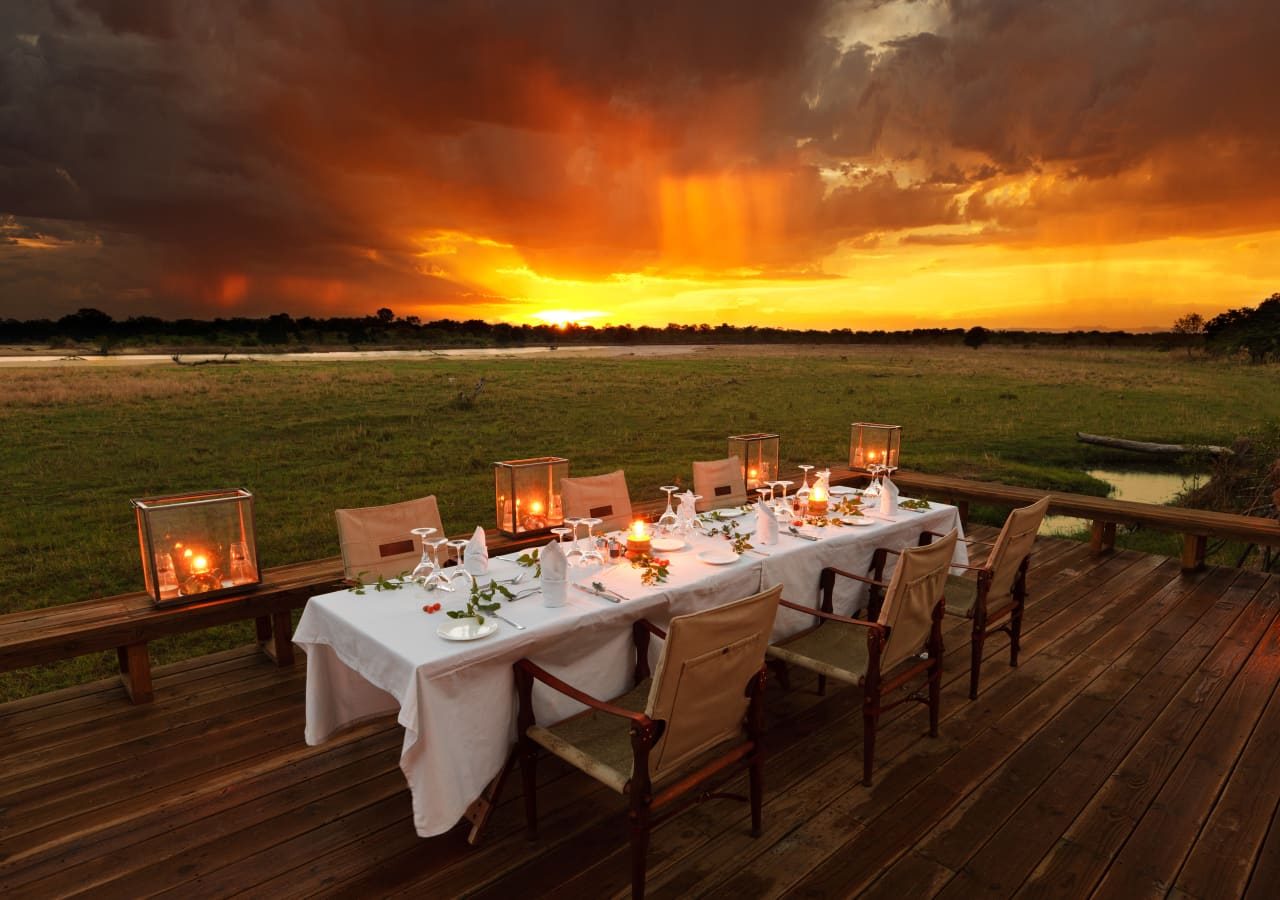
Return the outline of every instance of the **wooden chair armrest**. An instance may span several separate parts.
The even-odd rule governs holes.
[[[887,589],[889,585],[885,582],[880,581],[840,569],[836,567],[826,567],[823,571],[827,571],[871,585]]]
[[[975,572],[987,571],[985,566],[975,566],[964,564],[952,563],[950,568],[957,568]]]
[[[994,542],[977,539],[967,538],[959,538],[959,543],[972,544],[978,544],[988,546],[994,546]],[[939,532],[928,530],[924,530],[920,534],[940,538],[946,535]],[[889,551],[893,553],[898,551]]]
[[[603,713],[627,719],[637,724],[647,723],[653,721],[643,713],[634,712],[600,700],[570,685],[549,673],[526,658],[522,658],[513,665],[556,691]]]
[[[884,627],[878,623],[864,620],[859,620],[833,613],[828,613],[816,608],[803,606],[784,600],[780,600],[779,604],[793,610],[811,615],[821,619],[859,626],[864,628],[883,631]]]

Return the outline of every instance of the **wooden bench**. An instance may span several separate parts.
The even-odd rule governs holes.
[[[304,607],[310,597],[346,587],[340,558],[336,557],[265,569],[262,584],[251,592],[157,609],[144,591],[53,606],[28,609],[0,616],[0,672],[116,649],[121,679],[129,698],[135,703],[151,702],[153,695],[148,642],[163,637],[253,619],[256,625],[256,637],[264,652],[281,667],[293,664],[291,611]],[[489,552],[497,554],[545,543],[546,535],[516,540],[492,531],[488,535]]]
[[[121,679],[133,703],[148,703],[153,697],[148,642],[169,635],[189,632],[254,618],[258,640],[265,652],[281,666],[293,663],[291,611],[304,606],[310,596],[340,588],[344,584],[339,558],[288,565],[266,570],[262,585],[249,593],[157,609],[148,594],[140,592],[0,615],[0,672],[113,649],[117,650]]]
[[[1252,516],[1133,502],[1079,494],[1051,491],[899,470],[892,478],[905,494],[952,503],[960,508],[962,517],[966,518],[970,501],[1009,508],[1029,504],[1048,494],[1050,498],[1049,513],[1091,520],[1091,546],[1099,552],[1114,549],[1116,525],[1135,525],[1183,535],[1182,566],[1184,573],[1203,569],[1208,537],[1235,539],[1263,546],[1280,547],[1280,521]],[[833,469],[832,483],[853,483],[864,476],[844,468],[838,472]]]

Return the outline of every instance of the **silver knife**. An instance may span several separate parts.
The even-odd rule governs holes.
[[[489,613],[492,617],[508,624],[518,630],[525,630],[525,626],[524,626],[497,613]]]
[[[619,598],[597,590],[589,586],[578,583],[573,583],[573,587],[599,598],[604,599],[616,604],[621,602]]]
[[[818,541],[821,539],[816,536],[809,535],[801,533],[794,527],[788,527],[788,533],[795,537],[811,541]]]

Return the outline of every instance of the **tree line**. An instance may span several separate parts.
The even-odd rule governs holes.
[[[526,345],[759,343],[764,344],[902,344],[948,346],[1086,347],[1186,348],[1188,352],[1203,347],[1215,353],[1242,353],[1258,363],[1280,358],[1280,293],[1253,309],[1231,310],[1207,321],[1196,314],[1182,317],[1168,332],[1140,333],[1094,330],[1050,331],[974,328],[920,328],[907,330],[795,329],[749,325],[669,324],[664,327],[573,323],[567,325],[490,323],[479,319],[422,321],[418,316],[398,316],[387,307],[365,317],[297,317],[282,312],[262,318],[166,319],[142,315],[119,320],[98,309],[84,308],[58,319],[0,320],[0,344],[77,348],[88,345],[103,353],[150,348],[197,350],[250,349],[303,350],[351,346],[359,348],[510,347]]]

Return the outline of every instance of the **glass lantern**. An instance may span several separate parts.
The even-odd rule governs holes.
[[[768,482],[777,479],[779,467],[779,435],[770,433],[755,433],[728,437],[728,455],[737,457],[740,463],[746,488],[750,490],[763,486]]]
[[[854,423],[852,427],[849,466],[853,471],[870,472],[873,466],[887,466],[894,469],[898,468],[901,437],[901,426],[870,423]]]
[[[496,524],[501,533],[511,535],[544,532],[563,523],[560,481],[568,475],[568,459],[550,456],[494,463]]]
[[[262,582],[256,551],[252,494],[242,489],[233,489],[130,500],[135,511],[146,589],[158,607],[192,602],[251,588]]]

